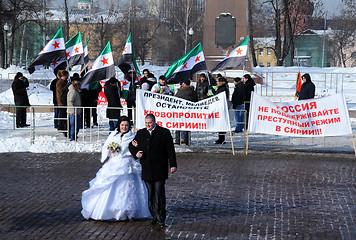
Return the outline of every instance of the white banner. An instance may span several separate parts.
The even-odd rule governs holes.
[[[352,131],[348,111],[344,97],[342,94],[338,94],[322,98],[289,102],[283,102],[275,104],[252,92],[249,119],[249,132],[254,133],[258,133],[278,135],[298,137],[334,136],[347,135],[351,135]]]
[[[198,102],[193,102],[172,96],[141,90],[136,91],[137,100],[136,98],[136,110],[137,128],[145,128],[145,123],[144,118],[148,113],[155,115],[157,124],[172,130],[203,131],[210,131],[217,132],[230,131],[230,123],[226,98],[225,93],[221,93],[200,101]]]

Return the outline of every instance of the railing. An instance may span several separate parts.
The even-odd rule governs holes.
[[[235,151],[239,151],[244,154],[247,143],[250,151],[284,151],[292,149],[295,150],[308,151],[307,148],[317,151],[317,150],[338,152],[339,151],[346,151],[353,152],[353,146],[351,136],[339,137],[316,137],[308,138],[279,136],[259,134],[250,134],[248,138],[246,132],[238,133],[232,132],[232,137],[228,131],[225,136],[226,144],[213,144],[218,138],[218,132],[191,132],[191,140],[189,146],[184,144],[180,145],[176,144],[176,148],[186,149],[189,151],[198,151],[217,152],[222,151],[227,152],[231,152],[233,146]],[[22,137],[30,136],[31,143],[34,144],[45,136],[55,137],[53,141],[60,142],[69,142],[69,138],[68,129],[60,131],[54,128],[54,106],[32,106],[27,108],[27,115],[30,126],[26,128],[16,128],[15,118],[15,114],[17,106],[1,106],[2,113],[7,112],[7,116],[3,117],[3,121],[8,121],[1,126],[0,133],[4,135],[8,131]],[[79,130],[77,142],[86,143],[97,143],[101,146],[110,133],[109,128],[109,119],[105,118],[106,106],[98,106],[98,126],[90,125]],[[235,129],[236,123],[233,117],[230,117],[231,130]],[[122,115],[127,115],[127,107],[122,108],[111,108],[121,110]],[[136,120],[133,118],[133,132],[137,131],[136,126]],[[233,116],[236,110],[230,109],[230,116]],[[69,125],[67,117],[56,119],[66,121]],[[246,111],[244,111],[244,126],[246,122]],[[82,109],[88,109],[92,112],[94,108],[84,107]],[[173,139],[175,137],[175,131],[171,131]],[[80,117],[84,122],[84,114]]]

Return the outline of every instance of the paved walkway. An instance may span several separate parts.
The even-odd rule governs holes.
[[[151,226],[148,221],[114,222],[87,221],[81,217],[81,192],[88,187],[88,183],[100,167],[99,154],[86,154],[66,153],[54,154],[6,153],[0,155],[0,239],[356,239],[356,188],[356,167],[355,156],[351,154],[279,154],[253,153],[247,156],[241,154],[234,157],[230,154],[204,154],[192,153],[178,154],[178,172],[172,175],[167,182],[167,226],[164,230]]]

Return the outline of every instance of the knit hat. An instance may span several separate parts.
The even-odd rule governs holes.
[[[16,74],[16,78],[24,77],[23,76],[23,74],[21,72],[17,72]]]

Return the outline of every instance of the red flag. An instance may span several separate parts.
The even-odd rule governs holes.
[[[298,97],[299,97],[299,94],[301,90],[302,83],[301,79],[301,75],[299,71],[298,73],[296,83],[296,91],[295,96]]]

